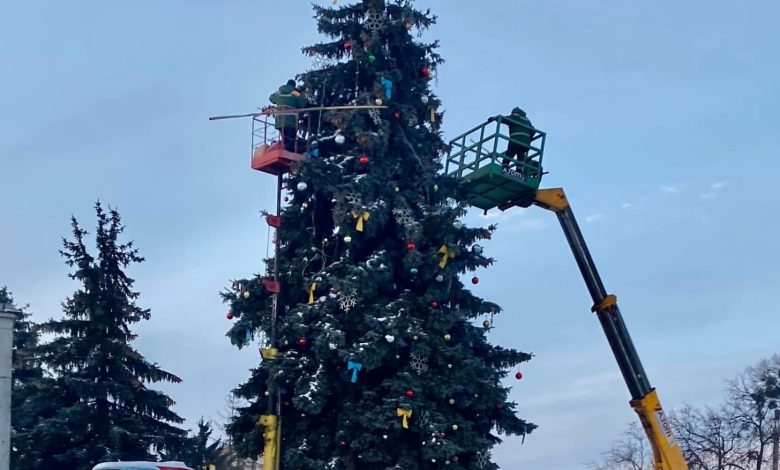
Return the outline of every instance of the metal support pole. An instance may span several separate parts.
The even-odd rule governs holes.
[[[780,470],[780,409],[775,409],[774,412],[773,444],[772,470]]]
[[[10,460],[11,415],[12,373],[13,333],[13,325],[21,311],[12,305],[3,303],[0,307],[0,470],[9,470]]]

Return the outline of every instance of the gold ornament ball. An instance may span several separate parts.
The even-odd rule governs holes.
[[[415,341],[419,340],[418,339],[418,336],[416,335],[414,335],[412,339]]]
[[[381,106],[383,103],[382,99],[378,98],[375,100],[375,104],[378,106]]]
[[[489,320],[485,320],[483,323],[484,328],[490,328],[491,324]]]
[[[448,401],[450,405],[454,405],[455,404],[455,400],[454,398],[450,398],[449,401]]]
[[[451,335],[449,334],[445,334],[444,336],[444,340],[446,341],[450,341],[451,339]]]
[[[250,293],[249,291],[245,291],[243,294],[243,297],[246,299],[250,297]]]
[[[452,425],[452,429],[457,431],[459,428],[457,424],[453,424],[455,425]]]
[[[307,208],[308,207],[308,203],[304,202],[303,201],[302,206],[303,208]]]

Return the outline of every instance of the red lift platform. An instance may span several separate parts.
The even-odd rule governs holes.
[[[305,159],[303,155],[285,150],[282,142],[278,142],[271,144],[262,144],[254,148],[252,156],[251,165],[252,169],[275,175],[283,174],[290,171],[292,165]]]
[[[301,108],[298,109],[284,106],[271,106],[259,112],[235,115],[226,115],[209,117],[210,121],[246,117],[252,117],[252,152],[251,165],[252,169],[278,176],[290,172],[294,165],[311,156],[316,156],[316,151],[313,147],[312,142],[313,134],[319,132],[323,113],[331,111],[361,111],[385,109],[383,105],[345,105],[339,106]],[[276,126],[279,119],[289,122],[294,120],[295,124],[293,142],[285,142],[283,134]]]
[[[309,151],[311,130],[311,114],[305,110],[281,107],[276,107],[273,111],[253,116],[252,141],[252,154],[251,165],[252,169],[274,175],[278,175],[290,172],[293,165],[305,159]],[[294,130],[295,138],[293,142],[285,142],[282,134],[276,126],[275,121],[281,119],[294,120],[296,124]]]

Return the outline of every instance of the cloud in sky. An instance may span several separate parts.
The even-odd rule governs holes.
[[[590,223],[598,221],[603,219],[604,215],[601,213],[596,213],[586,216],[586,222]]]
[[[700,195],[701,199],[706,200],[715,198],[720,190],[731,184],[729,181],[718,181],[713,183],[709,186],[709,190],[701,194]]]
[[[659,189],[665,193],[672,194],[678,194],[681,188],[680,185],[661,185],[660,184]]]

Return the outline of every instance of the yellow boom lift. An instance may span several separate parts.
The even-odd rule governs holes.
[[[618,308],[616,296],[608,293],[603,284],[565,194],[562,188],[539,189],[543,174],[542,163],[546,134],[510,116],[497,116],[451,140],[444,173],[457,179],[466,190],[471,204],[486,211],[495,207],[504,210],[514,207],[528,207],[533,205],[555,212],[593,301],[592,311],[597,315],[631,395],[630,405],[637,413],[652,447],[656,470],[688,470],[687,464],[654,388],[650,384]],[[515,138],[502,131],[502,126],[526,128],[523,134],[532,136],[530,142]],[[509,148],[510,143],[525,149],[515,156],[508,156],[498,148]]]

